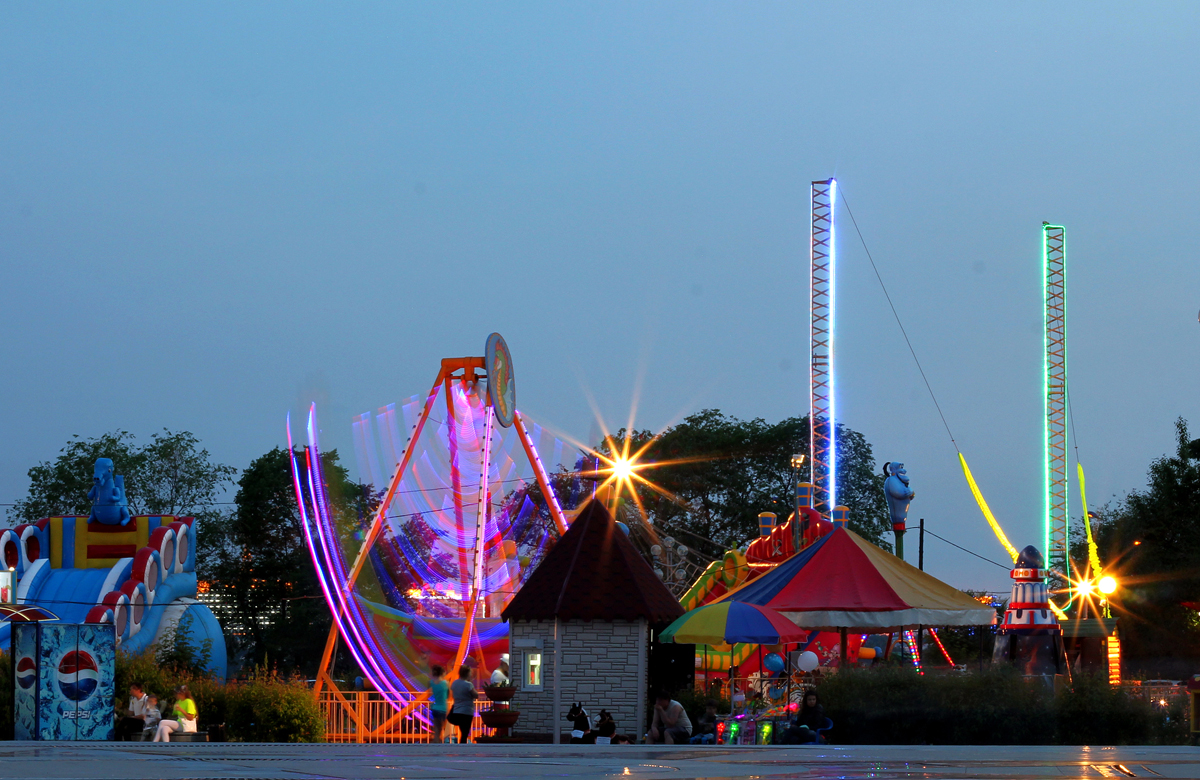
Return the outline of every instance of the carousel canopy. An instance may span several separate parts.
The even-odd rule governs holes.
[[[56,621],[60,618],[49,610],[33,605],[0,604],[0,620],[16,622]]]
[[[924,624],[931,626],[990,625],[995,621],[995,610],[872,544],[845,528],[838,528],[760,577],[726,595],[724,599],[771,607],[803,628],[828,630],[849,629],[876,632],[893,631]]]

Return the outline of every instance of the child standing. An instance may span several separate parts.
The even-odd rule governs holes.
[[[433,728],[433,742],[442,743],[444,728],[448,711],[448,699],[450,687],[444,678],[444,670],[442,666],[436,664],[432,669],[432,679],[430,685],[430,710]]]

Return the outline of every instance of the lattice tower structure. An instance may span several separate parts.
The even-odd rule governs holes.
[[[815,486],[813,507],[828,516],[836,504],[836,463],[834,369],[835,253],[834,204],[836,193],[836,180],[831,179],[811,183],[810,282],[810,455],[811,480]]]
[[[1066,244],[1064,227],[1043,223],[1044,311],[1044,368],[1045,520],[1045,541],[1050,568],[1069,576],[1068,543],[1069,539],[1067,449],[1067,412],[1066,289]]]

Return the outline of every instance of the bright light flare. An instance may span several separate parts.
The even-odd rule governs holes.
[[[612,474],[615,479],[620,480],[627,480],[633,475],[634,465],[631,461],[623,457],[617,457],[612,464]]]
[[[1089,580],[1082,580],[1076,583],[1076,588],[1078,592],[1084,595],[1092,595],[1094,588],[1093,582]]]
[[[1115,592],[1118,586],[1118,582],[1114,577],[1106,575],[1099,580],[1098,584],[1098,588],[1101,593],[1107,596]]]

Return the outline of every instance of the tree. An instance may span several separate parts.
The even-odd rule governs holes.
[[[332,620],[319,585],[307,546],[297,504],[288,451],[277,447],[252,462],[240,477],[233,510],[219,523],[205,524],[199,537],[198,569],[207,586],[225,603],[215,610],[230,640],[231,648],[250,665],[268,662],[287,671],[315,673]],[[337,518],[344,550],[351,559],[357,554],[354,538],[372,509],[370,489],[352,482],[334,449],[321,455],[327,493]],[[378,584],[368,566],[358,578],[358,590],[379,601]],[[295,454],[302,462],[305,454],[299,451]]]
[[[622,449],[628,435],[632,453],[646,446],[641,462],[659,464],[639,472],[670,496],[639,484],[639,496],[651,523],[664,530],[687,532],[724,548],[739,546],[758,535],[758,513],[775,511],[782,523],[794,507],[792,454],[808,452],[808,417],[793,417],[771,424],[760,418],[744,421],[709,408],[656,435],[648,431],[620,431],[600,449],[609,456],[612,448]],[[871,447],[863,435],[840,424],[836,426],[837,451],[838,503],[850,508],[850,528],[873,543],[891,549],[884,535],[890,528],[881,473],[876,468]],[[811,464],[806,461],[800,476],[809,480]]]
[[[12,522],[35,522],[44,517],[67,515],[89,515],[92,504],[87,495],[92,486],[95,460],[103,457],[112,458],[116,474],[125,476],[126,494],[131,514],[206,516],[212,513],[218,497],[238,472],[234,467],[215,463],[194,435],[186,431],[174,432],[164,429],[162,433],[155,433],[146,446],[139,446],[131,433],[119,430],[92,439],[72,438],[54,461],[41,462],[28,471],[30,484],[27,495],[7,510]]]
[[[1190,676],[1200,655],[1200,622],[1196,613],[1200,602],[1200,472],[1200,440],[1191,440],[1186,420],[1176,420],[1176,453],[1158,458],[1149,466],[1147,486],[1101,508],[1093,521],[1093,531],[1104,572],[1116,576],[1122,586],[1112,598],[1113,614],[1121,617],[1120,629],[1126,670],[1161,676]],[[1087,560],[1086,541],[1079,523],[1072,544],[1072,558],[1080,563]]]

